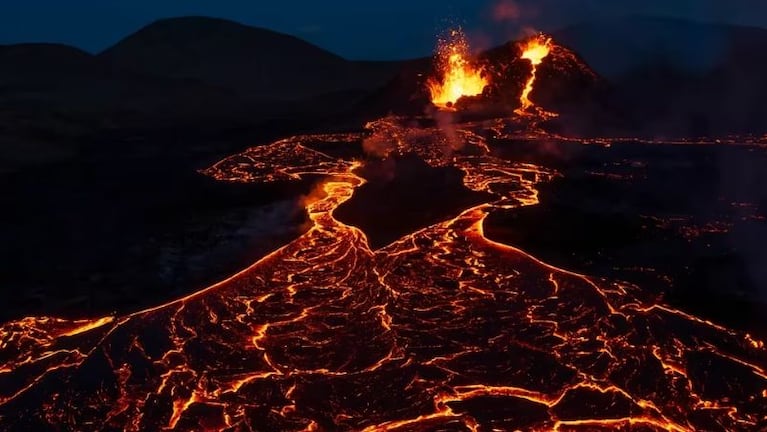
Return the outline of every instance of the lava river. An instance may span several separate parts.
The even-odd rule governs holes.
[[[491,210],[537,204],[536,186],[560,174],[548,169],[495,158],[486,146],[480,125],[461,126],[448,140],[438,129],[403,127],[397,118],[370,123],[367,132],[293,137],[225,159],[205,172],[221,181],[244,182],[288,181],[309,176],[322,176],[321,191],[305,201],[312,226],[304,235],[226,280],[183,299],[130,315],[80,321],[32,317],[0,326],[0,430],[131,431],[263,431],[366,430],[371,431],[554,430],[711,431],[765,430],[767,423],[767,353],[761,341],[654,302],[653,297],[632,285],[589,277],[553,267],[511,246],[496,243],[483,236],[483,220]],[[364,163],[335,157],[317,150],[319,143],[358,146],[372,135],[391,143],[390,153],[415,153],[432,166],[453,166],[463,170],[465,186],[494,197],[450,219],[414,232],[379,250],[371,250],[363,231],[334,219],[333,212],[366,181],[354,172]]]

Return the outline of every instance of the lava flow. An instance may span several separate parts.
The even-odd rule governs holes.
[[[537,74],[537,68],[550,53],[551,49],[551,39],[543,35],[540,35],[531,39],[524,44],[521,58],[530,61],[532,67],[532,71],[527,81],[520,97],[521,106],[517,111],[518,114],[522,114],[536,105],[529,99],[530,95],[534,88]]]
[[[491,212],[538,204],[538,185],[561,175],[543,167],[497,158],[483,137],[491,134],[486,124],[460,124],[451,140],[462,140],[462,150],[445,157],[445,136],[436,128],[414,127],[409,119],[388,118],[371,123],[364,133],[298,136],[255,148],[221,161],[205,173],[225,182],[279,182],[321,176],[320,192],[304,203],[312,226],[304,235],[222,282],[177,301],[125,316],[83,322],[34,317],[0,326],[0,430],[73,431],[256,431],[364,430],[369,431],[457,431],[514,430],[751,431],[767,429],[767,352],[762,341],[658,303],[653,295],[626,283],[593,278],[551,266],[516,248],[487,239],[483,222]],[[380,249],[372,250],[363,231],[336,219],[333,212],[366,182],[357,171],[365,162],[331,156],[323,148],[358,147],[372,135],[391,144],[390,154],[414,153],[433,167],[449,165],[464,172],[464,186],[487,196],[487,201],[408,235]]]
[[[469,46],[465,34],[460,30],[460,29],[450,31],[448,37],[440,40],[437,49],[437,67],[442,78],[430,78],[427,83],[432,103],[436,106],[443,109],[453,109],[454,104],[462,97],[480,95],[488,84],[488,80],[483,74],[482,68],[475,65],[471,60]]]

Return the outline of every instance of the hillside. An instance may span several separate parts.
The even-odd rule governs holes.
[[[629,132],[655,136],[716,136],[734,133],[767,133],[767,111],[762,102],[767,96],[767,88],[762,77],[767,76],[767,53],[763,48],[767,43],[767,29],[691,22],[673,19],[642,17],[630,17],[616,20],[589,22],[570,27],[554,34],[555,40],[575,50],[598,72],[608,78],[612,85],[611,106],[618,108],[612,111],[623,118],[624,126]]]
[[[0,68],[0,171],[13,170],[36,164],[60,161],[74,157],[82,151],[85,143],[106,132],[118,131],[122,134],[133,134],[132,130],[148,130],[176,125],[180,127],[205,118],[210,125],[222,119],[230,123],[244,120],[258,112],[255,107],[246,104],[230,92],[198,81],[172,79],[113,69],[95,57],[74,48],[58,45],[35,44],[0,46],[0,64],[12,66]]]
[[[75,77],[86,78],[92,76],[97,70],[97,61],[92,55],[73,47],[56,44],[19,44],[15,45],[0,45],[0,64],[4,65],[0,70],[0,88],[31,86],[32,89],[40,89],[44,85],[49,88],[65,80]]]
[[[558,42],[575,50],[599,73],[611,79],[616,79],[650,63],[664,63],[682,71],[693,73],[704,72],[716,67],[733,48],[743,44],[744,40],[751,40],[762,46],[767,42],[767,30],[756,28],[722,24],[702,23],[677,19],[637,16],[609,20],[585,22],[565,28],[552,34]]]
[[[298,99],[352,89],[367,89],[380,85],[390,78],[397,63],[351,62],[295,37],[263,29],[251,27],[225,20],[196,17],[188,17],[162,20],[149,25],[99,55],[100,59],[111,65],[159,76],[178,78],[190,78],[237,91],[242,96],[250,98],[284,99]]]
[[[100,55],[95,56],[72,47],[52,44],[24,44],[0,46],[0,64],[11,66],[0,68],[0,171],[13,171],[27,166],[70,159],[82,151],[85,141],[99,140],[104,133],[132,137],[159,130],[183,131],[194,125],[198,135],[201,129],[220,137],[226,130],[261,127],[265,122],[285,124],[308,121],[321,121],[321,116],[332,116],[392,77],[398,63],[351,62],[294,37],[220,20],[201,18],[180,18],[157,22],[139,31]],[[155,144],[148,152],[157,152]]]
[[[580,110],[593,99],[600,98],[606,84],[576,53],[564,47],[557,45],[539,67],[536,85],[530,97],[537,103],[556,111]],[[477,57],[489,80],[489,84],[482,95],[462,98],[457,104],[471,116],[486,116],[509,115],[520,106],[519,98],[531,71],[530,61],[521,59],[521,41],[512,41],[481,53]],[[371,115],[384,115],[388,113],[405,114],[423,114],[430,104],[426,81],[435,74],[433,60],[428,57],[404,64],[398,76],[362,103],[359,109]]]

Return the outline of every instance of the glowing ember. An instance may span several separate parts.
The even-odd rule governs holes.
[[[523,48],[521,58],[531,61],[532,67],[532,71],[520,98],[521,107],[517,112],[523,112],[533,107],[534,103],[529,98],[534,86],[537,72],[537,68],[550,53],[551,49],[551,39],[542,35],[540,35],[527,42]]]
[[[432,103],[436,106],[441,108],[452,109],[453,105],[463,96],[475,96],[481,94],[489,81],[482,75],[483,69],[474,65],[470,60],[469,47],[465,36],[461,29],[451,31],[448,38],[440,40],[437,51],[437,67],[443,79],[430,78],[427,83]]]

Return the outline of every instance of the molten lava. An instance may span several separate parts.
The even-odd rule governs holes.
[[[427,81],[432,103],[436,106],[445,109],[453,109],[454,104],[462,97],[480,95],[488,84],[487,78],[483,76],[483,69],[475,65],[470,59],[469,45],[463,32],[459,29],[452,30],[447,38],[440,40],[437,51],[437,67],[442,77],[441,79],[431,78]]]
[[[551,39],[543,35],[540,35],[528,41],[524,46],[521,58],[529,60],[532,66],[532,71],[530,76],[521,95],[520,100],[521,106],[517,113],[522,113],[533,107],[534,103],[529,98],[529,97],[534,88],[537,72],[537,68],[542,62],[551,53]]]
[[[443,156],[444,133],[440,129],[411,126],[409,119],[386,118],[370,123],[365,133],[297,136],[254,148],[220,161],[204,173],[223,182],[283,183],[321,174],[321,194],[303,202],[312,226],[305,234],[231,277],[188,297],[133,314],[83,321],[33,317],[0,325],[0,430],[68,431],[312,431],[316,430],[409,431],[416,430],[647,431],[755,431],[767,428],[767,352],[763,341],[666,306],[634,285],[579,274],[552,266],[515,247],[487,239],[483,223],[490,213],[538,204],[538,186],[562,175],[544,167],[498,158],[488,146],[486,124],[459,124],[456,135],[466,146],[447,161]],[[431,166],[452,166],[464,172],[464,186],[486,195],[488,201],[467,209],[455,217],[418,230],[379,250],[371,249],[365,233],[334,218],[334,211],[366,183],[356,172],[362,162],[320,152],[323,145],[357,147],[372,133],[395,143],[397,154],[415,154]]]

